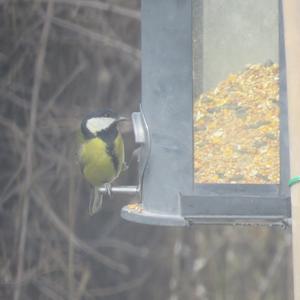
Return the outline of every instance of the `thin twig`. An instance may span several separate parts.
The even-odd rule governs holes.
[[[61,220],[48,204],[46,204],[47,199],[41,190],[35,191],[33,193],[33,199],[38,206],[42,209],[48,219],[58,230],[62,234],[68,239],[71,239],[73,244],[78,248],[88,254],[95,259],[100,263],[108,267],[113,270],[117,271],[123,274],[127,274],[129,272],[129,268],[125,265],[121,263],[116,262],[110,258],[100,253],[96,250],[87,244],[79,238],[72,232],[69,229]]]
[[[28,192],[31,185],[33,165],[34,139],[35,125],[36,127],[37,110],[43,70],[48,38],[49,33],[51,24],[51,19],[53,14],[53,10],[54,6],[52,0],[49,0],[47,8],[46,16],[45,21],[41,35],[40,46],[37,58],[35,67],[34,82],[31,103],[30,117],[30,121],[28,131],[28,136],[26,146],[26,175],[25,179],[23,204],[21,222],[21,227],[20,240],[18,252],[17,277],[16,278],[17,285],[14,294],[14,300],[19,300],[21,291],[21,283],[23,275],[24,255],[26,240],[28,219],[29,203],[29,197]]]
[[[23,56],[20,56],[13,61],[13,65],[11,66],[10,67],[9,71],[3,75],[1,74],[0,82],[0,86],[6,85],[10,83],[16,76],[22,67],[26,60],[26,55],[21,55]],[[25,50],[25,54],[27,54],[26,52]]]
[[[57,267],[50,266],[50,270],[49,268],[46,272],[43,268],[45,267],[43,265],[39,265],[31,269],[25,270],[27,271],[23,273],[23,278],[22,276],[21,284],[24,285],[34,281],[34,280],[46,275],[47,275],[58,270]],[[0,280],[0,286],[9,286],[14,288],[17,284],[17,283],[15,280],[11,279],[7,279],[5,280]]]
[[[9,101],[13,103],[17,106],[27,111],[31,108],[30,107],[28,103],[27,99],[22,98],[14,93],[13,91],[3,89],[3,91],[0,86],[1,92],[1,96],[9,99]]]
[[[52,108],[59,97],[64,91],[76,78],[86,67],[86,63],[85,62],[81,62],[71,73],[62,83],[58,88],[54,95],[48,100],[46,105],[43,108],[43,109],[39,115],[42,120],[45,116],[51,109]]]
[[[80,300],[84,294],[86,290],[86,288],[91,276],[90,271],[87,269],[86,269],[81,272],[83,273],[80,280],[76,294],[76,299],[74,300]]]
[[[6,128],[7,130],[11,131],[11,135],[10,136],[16,137],[16,139],[21,141],[23,143],[25,140],[24,134],[20,127],[14,122],[13,121],[1,116],[0,117],[0,126],[2,126]]]
[[[58,291],[56,287],[55,286],[53,287],[48,284],[46,280],[39,279],[34,282],[35,286],[49,299],[56,300],[64,300],[66,299],[62,296],[58,294]]]
[[[53,0],[57,3],[72,5],[77,5],[82,6],[88,8],[97,9],[102,11],[109,12],[130,18],[138,20],[140,20],[141,16],[140,12],[137,10],[135,10],[127,8],[114,4],[99,1],[99,0],[96,1],[92,0],[75,0],[77,1],[71,0]],[[42,1],[47,1],[45,0],[39,0]]]
[[[0,196],[0,210],[1,210],[3,206],[10,197],[14,194],[18,194],[18,188],[22,187],[22,185],[18,186],[16,186],[16,181],[24,167],[24,162],[23,159],[20,163],[20,164],[13,174],[10,175],[10,178],[7,183],[2,189]]]
[[[71,0],[53,0],[54,2],[58,4],[79,5],[88,8],[97,9],[102,11],[109,12],[134,19],[139,20],[140,20],[141,16],[140,12],[137,10],[135,10],[127,8],[114,4],[99,1],[99,0],[96,1],[92,0],[75,0],[77,1]],[[20,3],[29,3],[38,2],[34,0],[24,0],[22,1],[20,0]],[[8,0],[0,0],[0,5],[6,4],[10,1]],[[39,2],[47,2],[47,0],[39,0]]]
[[[13,52],[17,50],[20,46],[21,45],[28,39],[33,36],[35,30],[37,30],[43,23],[43,21],[40,17],[35,23],[28,28],[24,29],[26,30],[20,34],[20,38],[16,41],[13,51]]]
[[[265,299],[266,294],[271,284],[272,280],[278,269],[286,251],[289,247],[291,243],[291,237],[287,236],[284,241],[280,248],[277,250],[276,254],[273,259],[267,272],[266,276],[261,282],[258,289],[258,299],[261,300]]]
[[[129,45],[121,41],[116,40],[108,37],[102,34],[85,28],[80,25],[71,22],[57,17],[53,17],[53,23],[58,26],[69,30],[74,31],[83,36],[84,36],[101,43],[112,48],[119,50],[131,56],[136,59],[140,58],[141,54],[140,50]]]
[[[151,273],[150,271],[146,271],[139,277],[129,281],[130,282],[125,282],[118,285],[116,285],[109,287],[97,288],[88,290],[85,296],[88,298],[93,297],[104,297],[111,296],[122,293],[123,292],[131,290],[140,286],[145,283],[147,279],[150,275]]]
[[[91,243],[92,246],[96,248],[106,248],[104,247],[119,249],[117,250],[123,251],[129,254],[143,258],[146,258],[149,254],[149,249],[145,247],[141,246],[142,247],[132,245],[128,242],[115,239],[111,238],[104,238]]]
[[[68,216],[69,228],[72,233],[74,231],[75,219],[76,212],[75,211],[76,207],[76,203],[74,206],[74,201],[76,198],[76,191],[75,179],[73,170],[73,166],[68,167],[69,175],[69,187],[68,208]],[[73,300],[75,295],[75,289],[74,268],[74,263],[75,249],[71,235],[69,235],[68,244],[69,244],[68,251],[68,284],[69,300]]]

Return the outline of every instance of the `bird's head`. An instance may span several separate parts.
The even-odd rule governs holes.
[[[81,132],[85,139],[90,139],[96,137],[101,137],[104,135],[112,133],[117,132],[117,127],[118,123],[127,119],[123,117],[119,117],[117,114],[110,110],[98,110],[100,111],[93,112],[86,115],[83,119],[81,123]]]

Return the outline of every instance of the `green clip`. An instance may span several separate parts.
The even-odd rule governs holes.
[[[290,187],[299,182],[300,182],[300,176],[295,176],[291,178],[288,182],[289,187]]]

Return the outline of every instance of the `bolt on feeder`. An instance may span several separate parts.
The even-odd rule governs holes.
[[[141,112],[132,114],[137,144],[141,144],[141,155],[139,163],[140,181],[136,191],[140,193],[141,203],[128,205],[122,209],[122,217],[128,220],[141,223],[164,225],[215,224],[268,224],[286,225],[290,217],[290,198],[288,186],[289,166],[285,66],[281,2],[277,0],[264,1],[252,0],[190,0],[186,1],[164,0],[142,0],[142,91]]]

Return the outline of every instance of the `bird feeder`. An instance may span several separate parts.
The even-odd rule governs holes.
[[[131,204],[123,208],[122,217],[128,220],[141,223],[164,225],[217,224],[268,224],[286,225],[290,218],[290,197],[288,185],[289,169],[286,88],[281,2],[277,0],[264,1],[250,0],[142,0],[142,90],[141,111],[132,115],[137,143],[141,144],[141,155],[139,163],[140,183],[138,190],[142,203]]]

